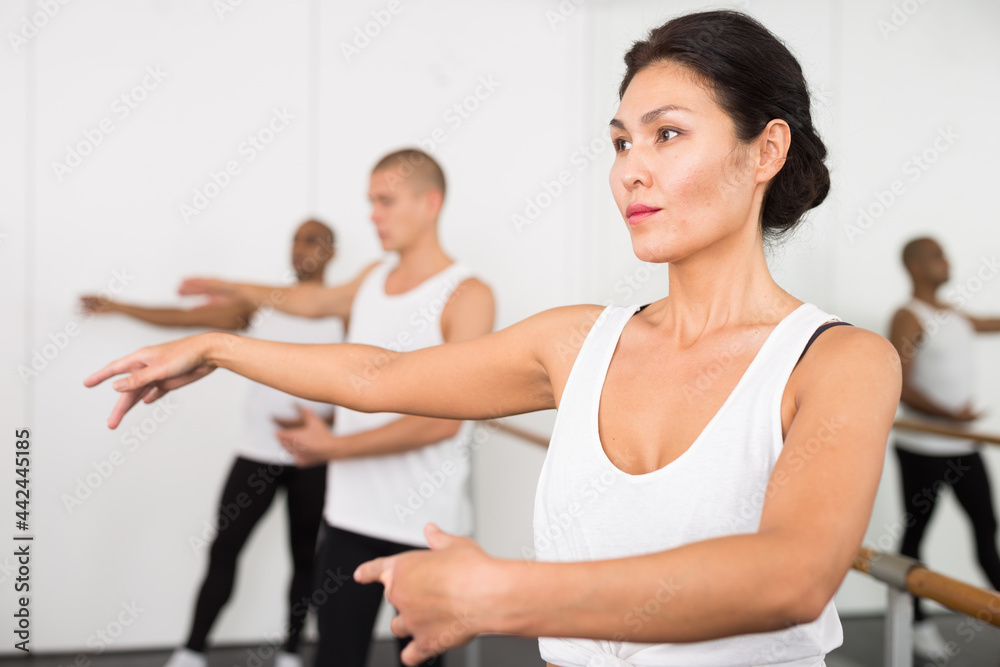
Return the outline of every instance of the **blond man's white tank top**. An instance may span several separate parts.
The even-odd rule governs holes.
[[[935,404],[949,410],[959,411],[972,401],[975,385],[975,331],[971,322],[955,310],[937,308],[916,298],[902,306],[916,317],[924,333],[920,344],[902,352],[913,356],[908,381],[911,386]],[[895,446],[907,451],[927,456],[959,456],[973,453],[978,450],[975,441],[901,429],[895,431]],[[967,429],[972,424],[933,416],[900,404],[900,415],[908,418],[934,422],[956,429]]]
[[[607,371],[622,331],[639,306],[608,306],[587,335],[567,380],[537,490],[534,517],[535,557],[541,561],[573,562],[620,558],[663,551],[720,536],[757,532],[770,473],[782,450],[781,401],[786,382],[810,337],[822,323],[837,319],[810,304],[802,304],[775,327],[732,392],[689,449],[665,467],[640,476],[623,472],[607,458],[598,435],[598,406]],[[742,665],[822,666],[825,654],[842,643],[842,629],[832,600],[816,621],[782,631],[743,635],[708,641],[656,644],[569,638],[540,638],[540,657],[560,667],[716,667]],[[654,614],[659,605],[667,605],[677,588],[666,572],[644,613]],[[643,620],[638,612],[623,617],[625,628],[641,626]]]
[[[468,482],[471,459],[470,439],[472,422],[464,422],[456,436],[427,446],[397,454],[353,458],[330,462],[324,515],[327,522],[337,528],[389,541],[416,546],[427,546],[422,527],[432,521],[447,532],[463,535],[471,534],[473,514]],[[354,298],[346,341],[377,346],[404,352],[442,344],[441,315],[448,300],[459,285],[473,275],[468,267],[456,262],[406,293],[389,295],[385,290],[386,278],[399,261],[392,255],[369,272]],[[342,436],[379,428],[403,416],[395,413],[364,413],[336,406],[333,435]],[[365,373],[378,374],[377,364]]]
[[[294,419],[299,416],[298,406],[306,407],[321,415],[329,414],[333,409],[331,405],[305,400],[259,383],[251,383],[244,406],[244,426],[239,455],[255,461],[286,466],[295,466],[294,459],[280,444],[274,433],[281,428],[274,422],[274,418]],[[336,317],[314,319],[290,315],[270,308],[262,308],[255,312],[250,321],[250,328],[243,334],[264,340],[305,344],[326,344],[344,342],[344,324],[342,318]]]

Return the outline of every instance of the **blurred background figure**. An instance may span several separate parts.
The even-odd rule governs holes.
[[[910,241],[903,247],[902,260],[912,282],[912,298],[895,313],[891,324],[890,339],[901,357],[903,379],[900,410],[906,417],[931,421],[955,428],[964,428],[981,416],[973,404],[976,365],[974,343],[975,333],[1000,331],[1000,318],[976,318],[961,312],[938,297],[939,288],[949,280],[949,264],[939,243],[932,238],[922,237]],[[991,498],[990,481],[975,441],[921,432],[903,431],[895,436],[895,451],[900,464],[906,528],[899,553],[916,559],[920,559],[920,545],[936,505],[940,489],[949,485],[972,523],[979,563],[994,589],[1000,589],[1000,562],[996,542],[997,522]],[[929,659],[947,659],[949,655],[945,641],[916,598],[914,638],[916,654]]]
[[[481,337],[493,329],[495,305],[492,289],[477,277],[470,266],[447,255],[437,233],[447,187],[444,171],[434,158],[420,150],[403,148],[383,156],[372,169],[368,190],[373,228],[387,256],[365,268],[350,282],[320,289],[306,284],[284,288],[193,277],[183,283],[180,292],[250,300],[253,304],[272,297],[276,308],[302,316],[343,316],[351,322],[345,342],[383,347],[403,352]],[[318,556],[318,571],[350,574],[367,560],[427,546],[423,526],[429,522],[458,535],[472,534],[473,510],[469,482],[471,463],[468,446],[472,422],[385,412],[360,412],[337,405],[333,433],[305,410],[303,426],[280,431],[279,437],[300,466],[329,462],[323,539]],[[348,577],[325,602],[317,603],[318,640],[314,666],[364,667],[368,662],[373,632],[383,595],[382,585],[362,585]],[[374,364],[353,380],[364,383],[378,377],[382,366]],[[421,663],[426,666],[445,664],[443,655]],[[429,480],[433,480],[433,492],[422,492]],[[400,651],[410,639],[398,639]]]
[[[279,488],[286,489],[293,573],[288,592],[287,634],[275,667],[301,667],[298,649],[310,599],[316,544],[326,489],[326,466],[299,468],[277,439],[276,430],[302,426],[301,407],[323,415],[329,426],[334,415],[331,406],[303,400],[254,382],[246,400],[243,436],[220,499],[215,538],[210,549],[208,569],[197,598],[191,631],[184,647],[174,652],[166,667],[205,667],[208,634],[233,590],[238,556],[252,531],[272,503]],[[310,319],[279,312],[267,303],[219,297],[192,309],[147,307],[122,303],[96,296],[82,296],[81,305],[85,312],[96,314],[120,313],[156,325],[178,327],[206,327],[237,332],[267,340],[313,344],[341,342],[344,338],[344,321],[337,317]],[[294,235],[291,260],[298,284],[322,285],[325,268],[334,255],[334,233],[325,223],[310,219],[300,225]]]

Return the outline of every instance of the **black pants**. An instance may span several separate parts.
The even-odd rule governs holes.
[[[899,553],[920,560],[920,542],[936,506],[939,491],[946,486],[950,487],[971,521],[975,539],[978,562],[994,589],[1000,590],[1000,558],[996,544],[997,520],[993,508],[989,478],[979,453],[957,456],[926,456],[903,450],[897,446],[895,450],[900,463],[907,526]],[[914,611],[916,620],[924,620],[925,614],[917,597]]]
[[[293,654],[297,651],[310,595],[318,532],[325,498],[326,466],[301,469],[295,467],[263,463],[239,457],[235,460],[222,494],[218,515],[217,534],[211,546],[208,569],[197,600],[193,624],[186,647],[201,652],[205,650],[208,634],[219,613],[231,595],[236,573],[237,558],[253,529],[271,505],[279,488],[284,487],[287,493],[290,543],[293,563],[293,573],[289,590],[289,633],[282,649]]]
[[[335,577],[339,584],[337,589],[317,605],[319,640],[314,667],[365,667],[371,643],[372,633],[385,588],[379,583],[361,585],[353,580],[352,575],[357,566],[371,559],[388,556],[417,548],[413,546],[378,539],[339,529],[324,523],[324,535],[317,564],[317,572],[328,578]],[[444,661],[441,656],[422,663],[422,667],[443,667]],[[399,652],[408,644],[408,640],[397,640]],[[315,590],[330,589],[318,581]]]

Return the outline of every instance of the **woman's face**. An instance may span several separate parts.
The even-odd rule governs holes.
[[[610,185],[617,204],[629,230],[635,254],[641,260],[651,262],[678,262],[702,249],[756,232],[758,224],[752,200],[756,184],[750,149],[735,138],[733,122],[691,71],[672,62],[650,66],[637,73],[629,84],[611,126],[611,140],[616,153],[610,176]]]

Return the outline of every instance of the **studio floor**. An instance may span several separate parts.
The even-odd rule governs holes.
[[[980,624],[964,616],[942,615],[934,617],[945,639],[954,644],[954,654],[946,663],[914,659],[914,667],[1000,667],[1000,629]],[[883,663],[883,622],[881,617],[841,619],[844,629],[844,645],[827,657],[827,667],[880,667]],[[94,657],[86,656],[87,662],[80,662],[77,655],[55,655],[18,659],[0,659],[3,667],[163,667],[170,650],[130,653],[115,653]],[[487,637],[480,639],[480,667],[543,667],[534,640],[509,637]],[[210,667],[258,666],[257,660],[250,661],[247,647],[225,647],[210,651]],[[396,667],[396,644],[391,641],[380,641],[374,647],[367,667]],[[460,650],[448,656],[448,667],[467,667],[464,651]],[[312,653],[312,646],[305,646],[302,651],[308,665]],[[263,662],[261,667],[270,667],[272,659]]]

